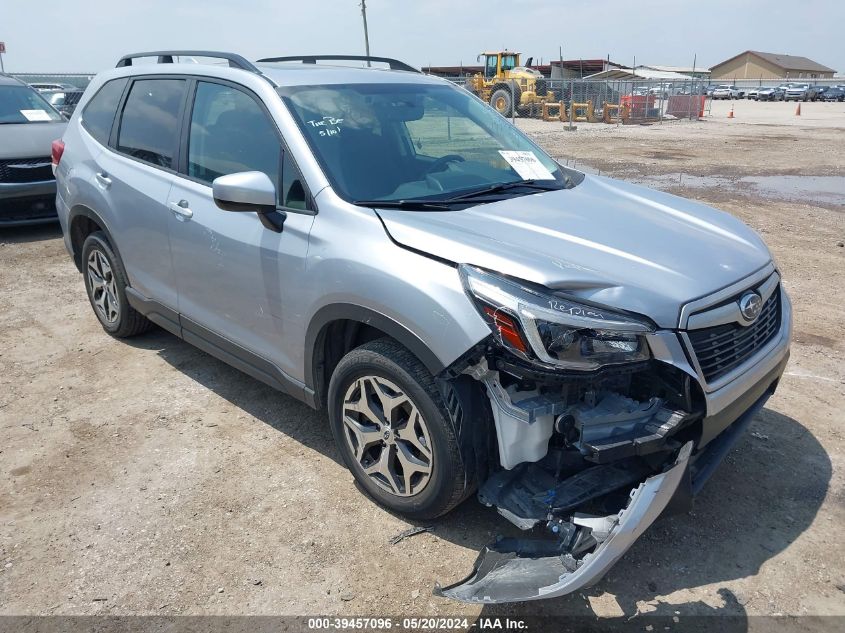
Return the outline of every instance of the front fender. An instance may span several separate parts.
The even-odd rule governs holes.
[[[386,333],[413,353],[425,366],[432,375],[436,375],[446,367],[443,363],[417,334],[392,318],[373,309],[352,303],[333,303],[322,307],[311,320],[308,327],[305,340],[305,350],[314,350],[317,344],[319,335],[329,323],[339,320],[349,320],[372,326]],[[305,363],[305,377],[313,377],[314,368],[313,364],[314,354],[306,354]]]
[[[304,312],[303,380],[313,388],[315,369],[314,352],[320,333],[328,323],[340,319],[351,320],[370,325],[390,335],[416,355],[432,374],[437,374],[477,343],[490,335],[490,331],[465,292],[456,267],[449,263],[393,243],[374,209],[354,206],[340,199],[328,188],[318,195],[319,210],[310,234],[303,295],[296,298],[308,307]]]

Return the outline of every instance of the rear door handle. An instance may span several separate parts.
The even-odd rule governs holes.
[[[95,179],[101,188],[106,189],[113,183],[111,179],[106,172],[96,172],[95,175]]]
[[[189,207],[189,203],[185,200],[181,200],[177,203],[172,201],[169,205],[170,210],[176,215],[178,219],[184,220],[189,219],[193,216],[193,212]]]

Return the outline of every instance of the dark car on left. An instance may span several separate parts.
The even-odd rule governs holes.
[[[6,75],[0,75],[0,226],[44,223],[57,220],[55,207],[56,183],[51,164],[51,149],[52,141],[61,137],[67,124],[65,118],[34,89],[22,82]]]

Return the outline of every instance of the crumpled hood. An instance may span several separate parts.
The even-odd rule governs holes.
[[[4,124],[0,126],[0,159],[40,158],[51,156],[51,147],[52,141],[61,138],[67,125],[67,121],[57,121],[53,122],[23,123]]]
[[[680,308],[692,300],[705,296],[748,276],[770,262],[770,252],[756,233],[733,216],[693,201],[606,177],[587,176],[581,184],[571,189],[534,194],[472,207],[461,211],[429,212],[378,209],[391,238],[400,244],[452,262],[472,264],[613,307],[648,316],[663,328],[678,327]]]

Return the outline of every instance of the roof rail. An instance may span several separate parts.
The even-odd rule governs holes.
[[[360,61],[386,63],[391,70],[399,70],[420,73],[419,70],[401,61],[392,58],[384,57],[357,55],[307,55],[303,56],[287,56],[258,59],[256,63],[277,62],[286,62],[297,61],[308,64],[316,64],[317,61]]]
[[[258,74],[262,74],[260,70],[252,63],[243,57],[233,53],[214,51],[190,50],[169,50],[167,51],[160,51],[136,53],[123,56],[118,62],[116,67],[123,67],[132,66],[133,60],[138,58],[153,57],[158,57],[157,63],[161,64],[166,63],[174,63],[174,57],[178,56],[187,57],[205,57],[223,59],[227,60],[230,68],[237,68],[249,71]]]

